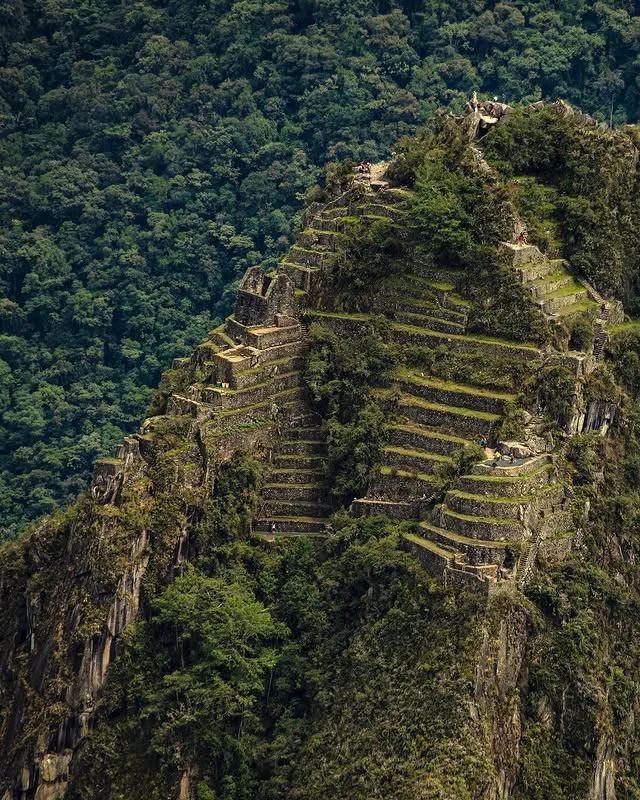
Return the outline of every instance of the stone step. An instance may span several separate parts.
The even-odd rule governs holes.
[[[267,501],[274,500],[285,502],[311,502],[316,501],[321,502],[326,500],[328,492],[327,486],[323,483],[295,484],[290,484],[268,483],[263,488],[261,494],[262,498]]]
[[[396,322],[414,327],[423,328],[443,333],[452,333],[463,334],[465,329],[464,325],[459,323],[450,321],[433,316],[403,312],[395,312],[393,316]]]
[[[395,222],[402,222],[406,216],[406,210],[404,209],[380,203],[370,202],[358,206],[357,210],[361,215],[385,218]]]
[[[330,505],[317,501],[313,502],[277,500],[266,500],[261,515],[263,517],[300,517],[327,518],[330,514]]]
[[[501,475],[496,471],[496,475],[464,475],[459,479],[458,487],[461,491],[471,494],[478,494],[493,497],[525,497],[541,489],[549,483],[551,465],[546,464],[528,473],[515,476]]]
[[[304,456],[302,455],[313,456],[326,456],[327,452],[327,444],[323,441],[290,440],[281,442],[278,447],[278,454],[284,456],[291,455]],[[321,433],[324,437],[324,432]]]
[[[403,545],[406,549],[418,558],[423,567],[432,575],[436,577],[442,576],[447,568],[452,566],[459,560],[464,562],[464,555],[459,551],[450,549],[443,547],[434,541],[414,534],[407,533],[402,536]]]
[[[557,312],[565,307],[573,305],[589,299],[586,289],[582,288],[571,291],[566,294],[558,294],[554,292],[544,296],[541,301],[542,308],[545,314],[552,314]],[[564,292],[566,289],[563,289],[558,292]]]
[[[421,522],[419,525],[421,534],[430,541],[443,548],[456,553],[460,552],[471,565],[495,564],[499,566],[504,565],[508,549],[512,552],[512,558],[514,566],[520,542],[509,542],[473,539],[426,522]]]
[[[489,390],[422,375],[418,373],[407,370],[397,375],[397,383],[403,393],[424,399],[430,402],[446,406],[452,406],[491,414],[500,416],[504,413],[505,405],[516,400],[516,395]]]
[[[372,480],[371,487],[368,493],[368,498],[408,502],[412,500],[423,500],[428,501],[434,498],[438,492],[437,484],[433,475],[414,471],[409,471],[394,467],[382,466],[379,472]]]
[[[289,533],[293,532],[302,533],[319,533],[325,530],[328,522],[328,518],[296,517],[280,517],[276,518],[267,518],[254,520],[253,530],[260,532],[271,532],[274,524],[276,528],[275,533]]]
[[[387,443],[393,446],[420,450],[446,456],[450,456],[454,451],[459,450],[470,444],[470,440],[444,434],[426,427],[414,426],[407,424],[394,424],[387,427]]]
[[[202,402],[217,409],[229,410],[247,407],[266,400],[287,390],[304,387],[303,375],[297,371],[279,375],[263,383],[254,385],[243,389],[224,389],[209,386],[202,389],[200,394]]]
[[[438,305],[438,292],[428,283],[416,276],[405,277],[401,276],[395,276],[386,280],[379,290],[380,303],[383,305],[389,302],[396,303],[394,302],[403,301],[419,303],[428,303],[434,306]]]
[[[526,510],[531,507],[543,512],[548,509],[553,510],[563,505],[566,490],[560,483],[547,485],[538,492],[528,495],[513,497],[492,497],[481,494],[472,494],[457,490],[451,490],[446,494],[445,501],[447,507],[453,511],[466,515],[510,519],[521,519]]]
[[[544,260],[516,267],[523,283],[528,284],[544,277],[554,272],[562,270],[566,270],[566,263],[562,260]]]
[[[409,395],[403,395],[400,400],[399,407],[399,414],[415,422],[434,428],[438,428],[462,438],[468,437],[475,438],[482,437],[489,438],[493,427],[501,419],[498,415],[485,412],[475,411],[460,407],[450,406],[434,403]]]
[[[447,293],[440,295],[438,299],[440,304],[444,307],[450,310],[467,313],[471,307],[471,303],[465,300],[459,296],[453,293]]]
[[[431,453],[424,451],[412,450],[388,445],[384,447],[382,463],[389,466],[394,466],[409,472],[414,469],[423,474],[432,474],[436,470],[438,466],[443,464],[452,463],[451,459],[446,456]]]
[[[322,268],[330,265],[333,254],[325,250],[305,248],[294,245],[289,249],[286,258],[286,262],[292,264],[310,268]]]
[[[470,539],[474,539],[494,541],[516,541],[522,538],[524,529],[521,523],[516,520],[500,518],[492,518],[460,514],[444,506],[440,511],[440,527],[460,534]]]
[[[279,454],[274,457],[272,464],[277,469],[291,469],[302,470],[321,471],[322,467],[326,464],[326,457],[315,455],[291,455]]]
[[[293,388],[277,394],[273,394],[267,399],[251,405],[238,408],[216,411],[215,419],[219,424],[236,425],[263,419],[271,418],[275,421],[281,420],[286,421],[298,409],[301,413],[306,405],[307,391],[303,388]]]
[[[219,380],[224,380],[232,384],[236,374],[243,373],[280,360],[287,357],[303,356],[305,348],[302,341],[300,340],[266,348],[262,350],[246,345],[238,345],[225,351],[217,353],[214,357]]]
[[[283,437],[285,441],[291,441],[316,442],[325,443],[327,434],[325,428],[318,426],[301,426],[286,429],[283,433]]]
[[[209,336],[211,341],[220,348],[224,350],[235,346],[233,339],[225,332],[223,326],[211,332]]]
[[[302,335],[302,329],[299,323],[283,326],[246,326],[236,321],[234,317],[230,315],[225,322],[225,327],[229,335],[246,346],[261,351],[288,344],[299,342]]]
[[[500,242],[500,249],[514,266],[518,266],[535,262],[543,261],[545,257],[539,249],[534,245],[523,243],[516,243]]]
[[[394,302],[390,299],[384,304],[385,310],[396,313],[399,312],[405,312],[409,314],[429,316],[448,321],[457,323],[463,327],[466,325],[467,315],[464,311],[452,310],[444,307],[435,302],[423,301],[416,299],[399,298]]]
[[[270,483],[287,484],[301,484],[318,483],[323,481],[325,477],[324,471],[320,470],[273,468],[270,473]]]
[[[593,313],[598,307],[598,303],[595,301],[585,297],[578,302],[566,305],[554,312],[554,316],[559,317],[568,317],[575,314]]]

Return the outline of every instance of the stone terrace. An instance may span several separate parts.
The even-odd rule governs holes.
[[[502,251],[506,253],[523,283],[530,291],[533,299],[546,316],[553,318],[566,318],[576,314],[595,314],[598,310],[598,303],[590,289],[575,279],[568,269],[565,260],[547,259],[535,245],[506,243],[501,244]]]
[[[239,288],[235,314],[198,347],[190,359],[178,359],[174,365],[194,376],[190,386],[169,396],[166,413],[194,421],[206,442],[215,442],[221,459],[240,449],[262,448],[266,454],[266,480],[261,493],[261,509],[253,530],[269,537],[274,526],[277,536],[325,534],[329,515],[325,430],[311,409],[302,376],[307,346],[305,322],[317,322],[344,336],[357,336],[374,315],[322,311],[323,279],[343,238],[353,225],[384,219],[400,225],[406,213],[407,190],[389,188],[381,179],[375,189],[356,187],[327,204],[306,210],[303,230],[273,274],[249,269]],[[416,523],[405,542],[432,570],[462,584],[485,587],[503,577],[525,577],[543,540],[554,536],[563,542],[569,527],[564,488],[553,478],[553,467],[546,459],[511,468],[477,466],[471,475],[464,476],[435,511],[432,504],[439,491],[438,472],[452,462],[454,453],[480,438],[491,440],[506,407],[517,399],[506,391],[442,380],[416,370],[402,369],[395,374],[393,390],[380,391],[377,398],[391,410],[382,461],[365,497],[355,500],[351,509],[357,515],[384,515]],[[418,346],[427,352],[445,348],[488,359],[501,358],[536,363],[543,357],[534,345],[467,334],[468,303],[456,294],[450,281],[414,270],[409,274],[399,273],[385,281],[376,296],[376,311],[389,318],[392,334],[401,347]],[[584,303],[587,291],[576,286],[560,262],[546,262],[536,249],[508,245],[514,265],[546,312],[556,314]],[[96,466],[99,490],[111,496],[117,492],[123,460],[107,458]],[[141,449],[154,429],[150,419],[138,436]]]
[[[470,579],[487,589],[491,583],[504,579],[513,579],[520,585],[524,584],[539,553],[556,556],[566,553],[570,548],[574,534],[565,485],[557,480],[555,467],[550,456],[542,455],[517,466],[498,466],[476,465],[471,474],[461,477],[456,488],[449,491],[443,504],[435,508],[431,520],[420,522],[416,533],[407,534],[407,546],[432,570],[444,573],[446,579],[459,582],[461,572],[468,587]]]

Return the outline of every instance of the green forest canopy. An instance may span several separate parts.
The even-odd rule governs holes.
[[[385,156],[399,136],[414,131],[441,104],[459,110],[474,88],[515,101],[560,97],[600,118],[636,122],[640,115],[640,21],[632,2],[571,0],[503,3],[427,0],[370,4],[306,0],[302,2],[146,2],[7,0],[0,3],[0,518],[0,538],[15,536],[26,522],[73,498],[85,484],[94,457],[111,451],[124,433],[136,426],[160,373],[176,355],[182,355],[230,310],[234,282],[252,264],[271,266],[291,241],[303,193],[318,181],[325,161],[347,157],[373,160]]]

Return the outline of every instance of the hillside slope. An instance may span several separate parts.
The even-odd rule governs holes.
[[[402,142],[394,164],[353,176],[347,165],[321,201],[307,207],[298,239],[272,273],[248,269],[238,290],[234,314],[164,376],[151,415],[112,457],[96,461],[91,492],[0,552],[1,785],[8,798],[306,798],[600,798],[637,796],[637,602],[637,376],[632,358],[638,329],[613,298],[606,300],[565,260],[519,240],[521,199],[469,139],[469,111],[464,120],[448,120],[432,135]],[[531,130],[547,118],[532,109]],[[580,330],[584,349],[570,349]]]
[[[439,106],[461,110],[474,87],[489,96],[506,94],[510,102],[560,97],[616,125],[640,119],[638,10],[629,1],[495,2],[305,3],[208,2],[71,0],[65,2],[6,0],[0,13],[0,458],[0,538],[13,538],[32,520],[72,500],[88,483],[93,459],[110,452],[126,433],[134,431],[162,372],[175,356],[188,354],[206,332],[230,313],[236,283],[250,265],[272,268],[292,242],[303,195],[319,181],[325,162],[346,158],[376,160],[387,156],[399,136],[416,131]]]

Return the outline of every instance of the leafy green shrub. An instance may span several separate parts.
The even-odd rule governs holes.
[[[573,478],[576,485],[590,486],[594,484],[597,473],[601,472],[603,468],[603,451],[604,443],[602,437],[597,433],[590,433],[571,437],[567,450],[566,455],[574,470]]]
[[[367,403],[367,387],[386,385],[397,360],[397,347],[386,342],[384,338],[386,323],[382,321],[380,325],[373,324],[367,327],[362,336],[350,339],[341,338],[319,325],[313,324],[310,330],[310,346],[305,374],[305,380],[311,391],[316,409],[326,418],[335,418],[343,424],[352,420],[359,409]]]
[[[585,352],[592,351],[594,339],[593,326],[590,320],[581,315],[573,319],[569,325],[570,336],[569,343],[570,349]]]
[[[523,410],[514,403],[508,402],[506,406],[500,425],[495,432],[495,439],[505,441],[513,440],[522,440],[524,433]]]
[[[397,348],[386,343],[384,336],[388,334],[387,323],[382,322],[368,327],[362,336],[351,339],[341,338],[317,325],[312,326],[310,333],[311,342],[305,375],[316,408],[328,421],[328,476],[333,496],[339,502],[349,503],[353,498],[362,494],[373,466],[380,460],[383,441],[385,413],[369,396],[369,387],[386,385],[397,362]]]
[[[447,490],[455,481],[460,476],[470,473],[473,466],[480,462],[484,461],[486,457],[484,449],[478,443],[472,443],[454,451],[451,457],[453,462],[447,462],[437,465],[434,473],[442,492]]]
[[[355,412],[351,421],[343,424],[335,418],[330,419],[328,425],[328,477],[334,499],[339,503],[348,504],[354,499],[363,495],[373,466],[380,461],[384,439],[385,412],[374,402],[369,401]]]
[[[536,385],[537,400],[547,416],[561,427],[565,427],[568,423],[573,409],[576,387],[575,377],[565,368],[561,366],[549,366],[542,369],[538,375]]]
[[[395,261],[401,257],[403,250],[402,244],[398,237],[398,227],[391,220],[381,219],[370,224],[363,221],[349,230],[348,235],[343,239],[332,263],[331,276],[339,292],[346,290],[354,294],[371,293],[385,276],[392,274]]]

